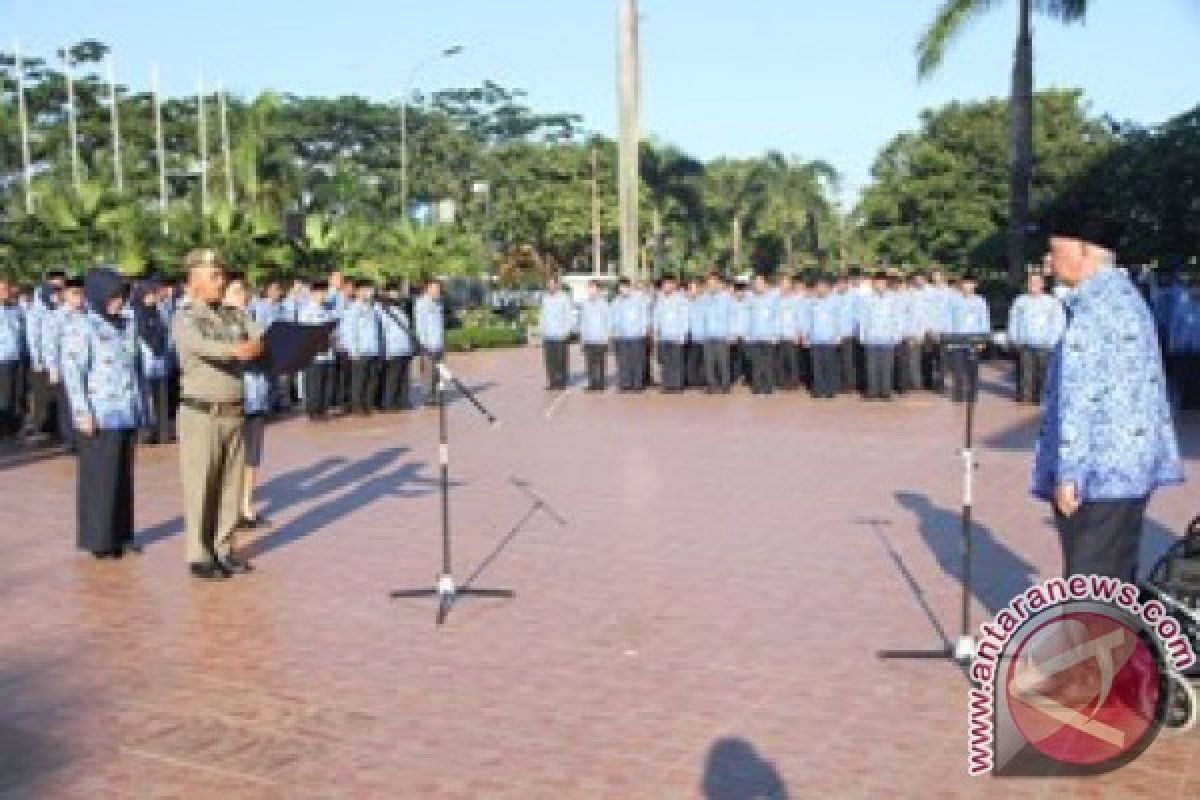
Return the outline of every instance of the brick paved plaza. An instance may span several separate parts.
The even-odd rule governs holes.
[[[390,601],[389,589],[429,583],[437,574],[439,550],[435,415],[431,412],[312,425],[292,420],[271,428],[262,496],[275,527],[246,543],[259,571],[224,584],[197,583],[185,575],[175,448],[140,451],[137,478],[140,557],[100,563],[73,550],[74,465],[68,458],[6,450],[0,468],[0,798],[532,798],[1115,797],[1194,798],[1200,795],[1200,734],[1161,737],[1144,757],[1114,776],[1075,782],[1017,782],[966,778],[966,680],[947,663],[880,661],[877,650],[939,646],[938,624],[952,637],[957,626],[960,409],[927,395],[883,406],[848,398],[821,405],[801,396],[593,396],[574,390],[560,400],[543,392],[540,353],[530,349],[454,357],[452,362],[504,422],[493,431],[460,399],[451,407],[457,572],[477,585],[514,588],[515,600],[465,600],[437,630],[430,601]],[[1026,497],[1034,413],[1009,403],[1008,374],[990,369],[980,416],[976,616],[1059,569],[1056,540],[1044,509]],[[1148,559],[1200,509],[1195,483],[1155,498],[1146,545]],[[1200,419],[1181,426],[1193,481],[1200,472]]]

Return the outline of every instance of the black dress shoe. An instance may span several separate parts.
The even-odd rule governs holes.
[[[214,563],[191,563],[189,567],[190,574],[194,577],[202,580],[211,581],[217,581],[224,580],[230,577],[231,573],[223,567]]]
[[[227,572],[235,574],[247,574],[254,571],[254,567],[250,562],[239,559],[233,556],[229,556],[222,561],[221,565]]]

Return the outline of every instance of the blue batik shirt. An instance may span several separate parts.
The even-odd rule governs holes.
[[[60,376],[62,371],[62,345],[66,330],[72,321],[80,317],[85,312],[63,305],[53,310],[45,312],[46,316],[43,321],[41,342],[42,346],[42,361],[45,369]]]
[[[19,361],[25,352],[25,314],[17,304],[0,304],[0,363],[9,363]]]
[[[612,334],[613,320],[612,309],[609,302],[601,296],[594,299],[585,300],[580,309],[580,339],[583,344],[598,345],[607,344]]]
[[[539,323],[539,331],[543,340],[554,341],[566,341],[571,335],[574,319],[574,305],[570,295],[563,290],[545,293],[541,300]]]
[[[842,304],[842,297],[830,293],[828,296],[815,298],[811,307],[811,323],[809,339],[811,345],[837,345],[843,337]]]
[[[685,343],[688,336],[690,324],[690,303],[685,295],[677,291],[668,295],[664,294],[655,305],[653,315],[654,329],[656,337],[660,340],[665,342],[681,344]]]
[[[1052,295],[1044,294],[1037,296],[1026,294],[1017,298],[1010,312],[1008,330],[1008,336],[1011,343],[1019,347],[1029,347],[1041,349],[1054,349],[1066,328],[1066,317],[1061,301]]]
[[[1200,353],[1200,300],[1195,297],[1189,297],[1177,305],[1174,312],[1168,340],[1168,348],[1171,353]]]
[[[694,343],[701,343],[705,340],[704,317],[704,306],[708,300],[708,295],[702,292],[693,296],[688,294],[689,312],[689,340]]]
[[[119,326],[94,312],[80,313],[65,329],[61,352],[62,378],[73,418],[77,424],[90,419],[98,430],[136,429],[150,423],[140,359],[140,350],[135,325],[127,319]]]
[[[1112,267],[1105,267],[1082,284],[1067,300],[1069,323],[1053,358],[1044,405],[1042,425],[1036,446],[1032,492],[1041,499],[1052,500],[1057,485],[1074,484],[1082,501],[1138,499],[1146,497],[1159,487],[1183,482],[1184,474],[1169,406],[1154,318],[1129,279]]]
[[[416,334],[419,341],[426,350],[432,353],[440,353],[444,351],[444,320],[442,304],[423,294],[417,299],[414,310]]]

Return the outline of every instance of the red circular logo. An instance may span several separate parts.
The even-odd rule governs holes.
[[[1119,618],[1094,611],[1064,611],[1040,625],[1022,642],[1009,663],[1005,686],[1012,717],[1025,741],[1048,757],[1065,764],[1093,766],[1117,759],[1144,744],[1158,729],[1163,674],[1155,653],[1134,628]]]

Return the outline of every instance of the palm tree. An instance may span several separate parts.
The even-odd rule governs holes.
[[[830,219],[832,211],[826,190],[836,188],[839,178],[837,171],[828,163],[822,160],[806,161],[795,157],[789,158],[778,152],[772,151],[766,155],[767,172],[767,198],[764,213],[764,224],[783,241],[786,262],[788,267],[795,267],[795,253],[797,241],[804,232],[812,236],[817,232],[813,227],[818,221]],[[813,243],[810,239],[808,250],[814,251]]]
[[[664,225],[674,222],[686,222],[688,218],[694,218],[701,207],[699,180],[704,172],[703,164],[670,145],[660,147],[650,142],[642,142],[639,155],[639,171],[648,196],[651,214],[652,236],[654,251],[654,272],[661,276],[664,244]]]
[[[731,252],[730,273],[735,275],[741,273],[743,258],[743,244],[748,223],[754,221],[765,206],[768,175],[765,163],[759,159],[733,160],[721,158],[711,163],[706,173],[710,205],[719,215],[728,217],[730,221],[730,248]]]
[[[1008,230],[1008,267],[1011,280],[1019,285],[1025,272],[1025,238],[1029,225],[1030,189],[1033,159],[1033,72],[1032,15],[1035,10],[1067,24],[1083,20],[1088,8],[1088,0],[1018,0],[1019,21],[1013,71],[1010,116],[1010,162],[1011,174],[1010,211]],[[961,31],[968,21],[992,8],[998,0],[945,0],[933,22],[917,45],[918,73],[921,79],[929,77],[941,64],[948,45]]]

